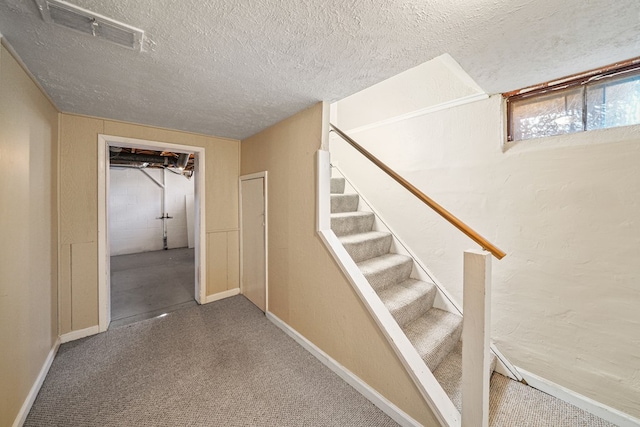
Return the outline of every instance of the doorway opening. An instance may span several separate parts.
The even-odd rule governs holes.
[[[205,254],[204,235],[204,148],[119,137],[99,135],[98,141],[99,149],[99,207],[99,325],[100,331],[157,316],[204,301]]]
[[[109,214],[109,227],[111,322],[110,327],[120,326],[191,306],[196,305],[194,290],[194,247],[192,234],[193,224],[193,153],[179,153],[109,146],[109,167],[110,173],[108,202]]]

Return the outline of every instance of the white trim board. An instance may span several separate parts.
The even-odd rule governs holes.
[[[316,193],[317,197],[316,201],[317,205],[316,222],[316,231],[329,230],[331,226],[330,209],[331,211],[330,192],[331,172],[330,155],[330,151],[319,150],[316,155],[317,170],[318,178],[317,177]]]
[[[274,324],[300,345],[322,363],[346,382],[367,399],[401,426],[406,427],[421,427],[422,425],[399,408],[362,380],[299,333],[284,322],[271,312],[266,312],[266,317]]]
[[[234,288],[229,290],[210,295],[207,295],[204,300],[204,304],[210,303],[213,302],[234,296],[240,294],[240,288]]]
[[[61,343],[60,338],[57,338],[53,346],[49,352],[39,373],[16,417],[11,427],[21,427],[24,423],[38,394],[47,375]]]
[[[100,329],[98,325],[93,326],[84,329],[72,331],[61,335],[60,338],[61,343],[66,343],[100,333]]]
[[[575,406],[603,419],[619,427],[640,427],[640,420],[623,412],[608,406],[548,380],[538,376],[519,367],[516,367],[528,385],[541,391]]]
[[[488,99],[489,95],[485,93],[479,93],[466,96],[441,103],[410,112],[399,115],[372,123],[347,130],[345,132],[350,135],[387,125],[422,116],[439,111],[459,106],[478,101]]]

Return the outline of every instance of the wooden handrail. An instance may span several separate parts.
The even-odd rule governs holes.
[[[330,124],[331,130],[337,134],[359,152],[397,182],[450,223],[499,260],[503,258],[506,254],[468,226],[436,202],[422,192],[360,145],[334,125]]]

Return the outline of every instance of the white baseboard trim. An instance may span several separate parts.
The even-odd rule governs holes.
[[[490,348],[494,354],[497,358],[497,361],[495,371],[518,382],[522,381],[522,376],[515,367],[498,349],[492,342]]]
[[[207,304],[216,301],[234,296],[240,294],[240,288],[236,288],[210,295],[207,295],[205,299],[204,304]]]
[[[60,337],[55,342],[46,359],[37,377],[13,423],[11,427],[21,427],[24,423],[29,412],[49,371],[49,370],[61,343]]]
[[[61,343],[65,343],[93,335],[100,333],[99,325],[96,325],[91,327],[79,330],[74,331],[61,335],[60,338]]]
[[[336,374],[396,422],[402,426],[411,427],[421,427],[422,425],[399,408],[339,363],[284,322],[271,312],[267,312],[266,317],[289,336]]]
[[[640,420],[619,410],[615,409],[548,380],[538,376],[521,368],[516,367],[518,371],[530,386],[573,405],[605,420],[619,427],[640,427]]]

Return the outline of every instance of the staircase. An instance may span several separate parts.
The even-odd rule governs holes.
[[[392,252],[393,237],[388,231],[374,231],[375,215],[371,212],[359,211],[360,197],[356,194],[345,194],[345,178],[331,178],[331,228],[400,327],[457,408],[461,412],[461,352],[462,316],[433,306],[438,289],[434,284],[411,277],[414,269],[414,260],[408,256]],[[492,354],[491,373],[495,366],[495,358]]]

